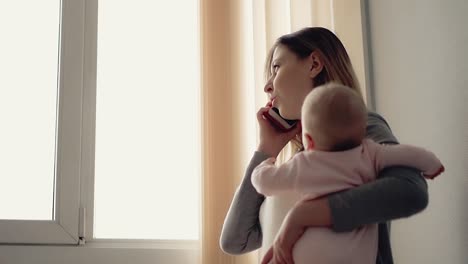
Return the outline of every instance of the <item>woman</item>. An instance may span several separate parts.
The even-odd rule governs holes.
[[[264,89],[271,99],[268,105],[257,112],[260,131],[259,145],[247,169],[241,184],[236,192],[225,220],[220,240],[221,248],[226,252],[232,254],[243,254],[261,247],[262,263],[292,263],[292,248],[307,227],[328,227],[337,232],[346,232],[366,224],[379,223],[379,242],[376,264],[393,263],[389,233],[391,220],[412,215],[423,210],[427,206],[428,200],[426,183],[416,170],[404,167],[392,167],[381,172],[376,181],[349,190],[312,200],[299,200],[299,197],[281,197],[276,200],[270,200],[257,193],[251,183],[251,174],[253,169],[264,160],[270,157],[284,156],[288,142],[290,147],[298,146],[290,153],[293,155],[302,149],[300,126],[287,133],[277,132],[262,116],[270,106],[277,107],[284,118],[291,119],[300,119],[302,103],[305,97],[313,88],[331,81],[337,82],[349,87],[360,93],[358,82],[346,51],[340,40],[327,29],[315,27],[303,29],[279,38],[271,49],[266,65],[267,82]],[[368,112],[367,137],[381,144],[398,144],[385,120],[379,114]]]

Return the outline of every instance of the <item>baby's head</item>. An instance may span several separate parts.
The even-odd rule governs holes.
[[[360,145],[366,134],[367,116],[367,109],[362,98],[354,91],[348,87],[335,83],[330,83],[314,88],[306,97],[303,104],[301,114],[303,144],[307,150],[313,149],[325,151],[342,151],[350,149]]]

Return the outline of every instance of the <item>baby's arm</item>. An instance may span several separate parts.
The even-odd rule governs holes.
[[[361,178],[349,177],[353,173],[345,168],[337,169],[330,169],[330,162],[327,162],[323,157],[315,156],[310,156],[311,154],[306,158],[304,153],[299,153],[286,163],[279,166],[274,166],[275,158],[270,158],[264,161],[257,166],[252,173],[252,184],[257,191],[266,196],[276,195],[288,191],[295,191],[306,195],[307,199],[313,199],[326,194],[339,191],[362,184]],[[335,164],[339,167],[341,165]]]
[[[376,148],[376,169],[379,171],[387,167],[396,166],[406,166],[415,168],[421,170],[424,177],[432,179],[444,171],[444,167],[439,159],[435,155],[435,154],[423,148],[415,146],[402,144],[400,145],[383,145],[375,144]]]
[[[252,183],[257,192],[266,196],[270,196],[284,192],[290,190],[294,188],[295,177],[297,176],[297,158],[295,157],[280,166],[277,166],[274,164],[276,160],[275,158],[271,157],[261,163],[256,167],[252,173]]]

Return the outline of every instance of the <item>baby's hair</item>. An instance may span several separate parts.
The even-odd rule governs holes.
[[[366,133],[367,117],[367,109],[361,96],[349,87],[333,82],[331,82],[314,88],[306,97],[302,107],[302,118],[303,130],[311,135],[316,145],[329,151],[342,151],[353,148],[360,145]]]

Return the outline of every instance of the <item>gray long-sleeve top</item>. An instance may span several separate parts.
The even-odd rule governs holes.
[[[425,209],[428,203],[427,183],[417,170],[406,167],[391,167],[380,172],[376,181],[351,189],[342,192],[329,195],[328,199],[332,217],[332,229],[337,232],[343,232],[350,231],[363,225],[374,223],[379,223],[379,239],[378,252],[376,264],[393,264],[392,252],[390,242],[390,221],[397,218],[408,217]],[[248,166],[244,177],[234,196],[223,226],[220,241],[220,245],[223,251],[229,254],[243,254],[260,248],[262,244],[262,231],[259,219],[259,211],[265,197],[257,193],[251,182],[251,174],[254,168],[264,160],[269,157],[263,153],[256,151]],[[381,116],[375,113],[368,112],[367,137],[381,144],[399,144],[387,123]]]

